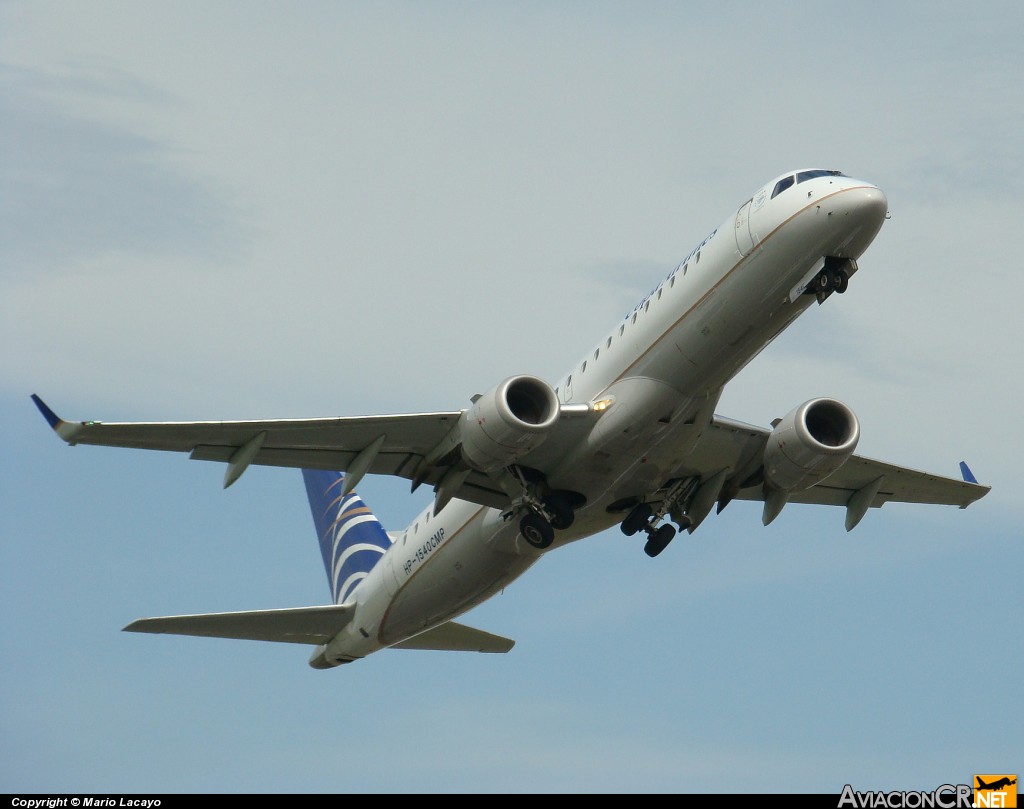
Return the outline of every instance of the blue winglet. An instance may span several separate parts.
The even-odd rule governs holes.
[[[52,428],[56,430],[62,421],[46,404],[38,395],[32,393],[31,398],[39,410]]]
[[[966,462],[962,461],[959,464],[961,472],[964,481],[970,483],[977,484],[978,482],[974,475],[968,466]]]

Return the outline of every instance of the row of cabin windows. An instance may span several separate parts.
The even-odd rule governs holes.
[[[660,285],[657,290],[656,300],[660,300],[664,291],[664,286]],[[673,287],[676,279],[676,274],[674,271],[670,278],[669,288]],[[585,360],[580,367],[580,374],[585,373],[587,367],[588,361]],[[618,332],[620,337],[624,336],[625,324],[621,324]],[[606,343],[606,348],[610,348],[613,340],[613,336],[608,336]],[[649,311],[651,301],[649,298],[644,305],[644,312]],[[634,312],[631,319],[631,324],[635,324],[637,319],[638,312]],[[596,361],[600,353],[600,348],[596,348],[594,353],[593,360]],[[700,251],[695,256],[694,262],[697,263],[700,259]],[[566,380],[567,385],[571,385],[572,379],[572,374]],[[684,276],[686,272],[687,264],[684,264],[682,268]],[[557,397],[559,391],[556,387],[555,392]]]
[[[413,532],[411,533],[415,534],[418,532],[419,522],[418,520],[414,525]],[[430,511],[428,511],[424,519],[424,524],[430,521]],[[403,534],[402,541],[403,545],[404,545],[408,535],[408,530]]]

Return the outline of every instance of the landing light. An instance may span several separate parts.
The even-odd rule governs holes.
[[[614,400],[613,398],[607,398],[598,401],[591,404],[591,409],[596,412],[601,412],[605,410],[610,407]]]

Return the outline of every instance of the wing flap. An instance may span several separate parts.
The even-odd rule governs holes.
[[[404,649],[450,651],[469,651],[487,653],[507,653],[513,648],[515,641],[461,624],[451,621],[390,647],[394,649]]]
[[[321,645],[329,642],[350,622],[354,610],[352,606],[330,605],[298,608],[171,616],[139,619],[126,626],[123,631],[158,634],[170,634]]]

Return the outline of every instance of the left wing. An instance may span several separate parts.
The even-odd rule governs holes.
[[[366,473],[396,476],[436,486],[448,467],[424,461],[441,445],[457,425],[462,411],[332,418],[228,421],[103,423],[98,421],[70,422],[62,420],[34,393],[32,399],[57,434],[70,445],[83,444],[183,452],[188,452],[191,459],[227,462],[224,487],[234,482],[251,464],[349,472],[352,487]],[[486,474],[470,471],[455,496],[478,504],[502,508],[508,504],[508,496]]]
[[[853,529],[870,507],[880,507],[888,502],[955,505],[964,508],[987,494],[992,487],[978,484],[965,464],[960,464],[964,480],[957,480],[860,456],[853,455],[835,472],[816,485],[788,495],[787,502],[842,506],[847,508],[846,530]],[[719,510],[732,499],[764,501],[765,495],[758,472],[770,430],[715,416],[686,460],[674,473],[675,478],[695,477],[705,482],[726,469],[718,496]]]

